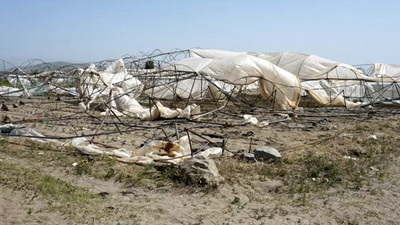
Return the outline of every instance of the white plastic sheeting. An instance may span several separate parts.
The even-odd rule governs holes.
[[[400,65],[387,64],[381,63],[376,63],[372,65],[372,68],[369,74],[368,75],[373,77],[382,78],[392,78],[396,79],[396,80],[400,78]]]
[[[251,115],[245,114],[244,116],[243,114],[244,122],[247,123],[252,124],[252,125],[260,127],[264,127],[269,125],[269,123],[265,121],[259,122],[257,118]]]
[[[231,52],[216,50],[191,50],[193,60],[189,63],[182,63],[186,66],[198,69],[199,71],[203,71],[208,68],[212,70],[205,73],[214,75],[221,72],[209,66],[212,61],[205,61],[202,65],[200,59],[231,59],[245,55],[249,55],[254,58],[262,59],[272,63],[282,71],[288,72],[295,75],[302,81],[301,88],[318,102],[323,105],[353,107],[359,105],[349,101],[346,101],[344,97],[360,98],[365,96],[367,92],[373,92],[372,86],[364,81],[371,79],[352,66],[322,58],[314,55],[284,52],[280,53],[270,53],[266,54],[239,52]],[[241,83],[234,80],[235,76],[230,75],[228,81],[220,78],[222,77],[217,78],[225,82],[231,82]],[[264,88],[260,86],[258,91],[266,97],[271,93],[267,91],[263,94]],[[272,81],[276,84],[283,82],[276,79]],[[258,83],[263,84],[265,79],[261,79]],[[244,75],[238,75],[243,78],[249,77]],[[282,79],[289,76],[283,76],[279,73]],[[239,68],[240,63],[236,63]],[[231,73],[236,72],[234,69]]]
[[[106,70],[102,71],[98,71],[92,63],[86,70],[80,69],[77,70],[78,76],[79,76],[78,83],[79,94],[85,99],[84,104],[86,108],[90,108],[90,104],[97,98],[104,96],[108,96],[112,89],[118,88],[131,98],[137,97],[142,93],[144,85],[136,78],[127,72],[122,59],[119,59],[111,64]]]
[[[351,80],[356,79],[368,79],[368,77],[363,74],[358,70],[350,65],[337,62],[314,55],[303,54],[299,53],[285,52],[280,52],[276,53],[260,53],[262,54],[253,53],[251,54],[269,61],[274,64],[298,76],[301,80],[312,79],[338,79],[342,80],[349,79]]]
[[[370,97],[374,99],[373,101],[382,101],[390,100],[391,102],[395,102],[391,100],[400,98],[400,89],[398,84],[400,80],[400,65],[387,64],[381,63],[370,64],[358,65],[361,69],[365,71],[371,79],[376,82],[371,84],[374,90]]]
[[[244,53],[239,53],[215,50],[201,50],[197,49],[191,51],[193,58],[184,59],[179,61],[172,62],[169,66],[163,69],[174,69],[182,71],[193,71],[208,78],[234,85],[247,85],[258,82],[259,93],[265,97],[269,97],[273,96],[276,109],[285,109],[296,108],[300,99],[300,81],[295,75],[276,66],[266,60]]]
[[[97,145],[90,143],[86,138],[82,137],[77,137],[79,138],[74,138],[70,143],[70,144],[81,152],[85,154],[96,155],[106,154],[107,155],[114,155],[121,158],[129,158],[132,156],[132,152],[128,151],[124,149],[108,149],[100,147]]]
[[[5,124],[0,126],[0,129],[1,133],[8,133],[8,135],[13,136],[18,136],[29,137],[33,137],[30,139],[40,142],[52,142],[57,144],[61,144],[61,142],[57,140],[51,139],[47,139],[43,137],[46,137],[32,128],[16,125],[9,123],[11,124]],[[41,137],[42,138],[37,138],[37,137]]]
[[[163,83],[160,82],[158,86],[148,89],[145,93],[155,98],[172,100],[176,98],[180,98],[185,99],[189,98],[196,99],[200,99],[206,95],[207,89],[205,88],[208,84],[206,80],[196,76],[191,78],[181,80],[176,83]]]
[[[24,75],[19,75],[11,74],[7,76],[7,80],[12,86],[12,88],[7,87],[3,86],[0,87],[0,95],[5,96],[34,96],[41,95],[45,93],[51,92],[59,94],[65,94],[74,96],[78,96],[77,87],[64,87],[53,85],[56,84],[65,84],[66,80],[62,78],[56,77],[56,75],[60,75],[60,71],[53,71],[51,72],[44,72],[37,74],[33,75],[28,80],[28,76]],[[31,82],[31,80],[35,82]]]
[[[118,89],[113,91],[111,97],[112,101],[111,102],[111,109],[117,116],[127,115],[136,117],[142,120],[150,121],[159,119],[160,118],[164,119],[181,118],[189,118],[193,115],[200,114],[200,107],[195,104],[189,105],[183,109],[178,108],[176,109],[171,109],[162,105],[160,102],[156,102],[156,104],[149,109],[142,106],[133,98],[129,97],[123,93],[117,95]],[[107,111],[101,114],[106,116],[109,111]]]
[[[79,69],[79,91],[81,95],[87,101],[80,103],[80,108],[84,110],[89,109],[91,104],[96,98],[105,97],[110,106],[110,107],[114,114],[121,116],[126,115],[138,117],[142,120],[155,120],[161,118],[169,119],[174,118],[188,118],[192,115],[200,113],[200,107],[194,104],[188,106],[184,109],[172,109],[165,107],[160,103],[158,102],[152,107],[150,109],[142,107],[135,98],[139,96],[142,93],[144,85],[136,78],[127,72],[122,59],[113,62],[105,71],[97,71],[93,64],[86,70]],[[106,115],[111,112],[108,110],[101,115]]]
[[[338,90],[331,86],[328,81],[324,80],[315,80],[313,81],[307,81],[300,83],[302,84],[302,88],[315,100],[319,103],[323,105],[339,106],[354,107],[361,105],[358,103],[354,103],[350,101],[346,101],[343,96]]]
[[[28,88],[31,84],[31,82],[27,79],[17,75],[8,75],[7,79],[10,84],[15,88],[24,86],[28,86]]]
[[[121,161],[142,164],[147,164],[152,163],[156,160],[161,160],[173,163],[178,163],[182,162],[189,157],[191,157],[191,153],[189,141],[189,136],[183,136],[178,140],[173,142],[157,140],[150,142],[138,149],[128,150],[122,148],[118,149],[106,148],[92,143],[84,137],[77,137],[72,139],[71,141],[63,142],[57,140],[44,138],[45,136],[33,129],[14,125],[11,124],[0,125],[0,132],[12,136],[32,137],[32,140],[43,142],[50,142],[64,146],[70,145],[82,153],[92,155],[113,155],[119,157]],[[222,155],[222,148],[210,148],[196,154],[193,156],[205,156],[209,157]]]
[[[357,98],[364,97],[368,91],[373,92],[372,86],[364,81],[370,80],[370,78],[355,68],[349,65],[322,58],[314,55],[286,52],[280,52],[278,53],[264,53],[262,54],[252,53],[252,55],[265,59],[286,70],[298,76],[302,82],[301,85],[303,90],[305,90],[314,100],[323,105],[336,106],[346,106],[351,107],[359,105],[345,100],[344,97]]]
[[[7,97],[17,97],[22,96],[24,92],[21,89],[12,87],[4,86],[0,86],[0,96]]]
[[[123,149],[108,149],[100,147],[97,145],[90,143],[87,139],[82,137],[72,139],[71,145],[77,149],[81,152],[85,154],[98,155],[106,154],[107,155],[114,155],[120,158],[120,161],[127,162],[142,164],[147,164],[152,163],[156,160],[160,160],[173,163],[178,163],[182,162],[191,156],[190,146],[188,136],[182,136],[179,140],[172,142],[156,140],[158,141],[151,141],[141,148],[130,151]],[[222,155],[222,148],[211,148],[196,154],[193,156],[209,156],[209,157]]]

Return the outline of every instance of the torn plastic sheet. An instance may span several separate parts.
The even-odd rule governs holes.
[[[300,83],[302,84],[302,88],[307,91],[312,98],[317,102],[322,105],[331,106],[337,106],[356,107],[361,105],[361,103],[355,103],[351,101],[345,100],[342,93],[339,92],[334,88],[332,86],[328,81],[324,80],[317,80],[315,81],[307,81]]]
[[[17,75],[8,75],[7,80],[14,88],[17,88],[23,86],[30,86],[31,84],[31,82],[27,79]]]
[[[1,125],[0,128],[0,132],[3,133],[10,133],[14,128],[15,130],[16,126],[12,124],[3,124],[5,125]],[[22,128],[24,127],[20,127],[18,128]]]
[[[108,149],[100,147],[97,145],[90,143],[87,139],[82,137],[72,139],[71,145],[77,149],[84,154],[99,155],[103,154],[112,155],[119,157],[121,161],[130,163],[147,164],[152,163],[155,161],[160,160],[168,162],[177,164],[182,162],[191,156],[190,147],[188,136],[182,136],[179,140],[172,142],[158,140],[149,142],[144,146],[138,149],[132,151],[128,151],[124,149]],[[222,155],[222,148],[211,148],[206,150],[195,155],[209,156],[209,157]]]
[[[344,99],[346,98],[359,98],[364,97],[367,93],[375,92],[370,83],[363,81],[374,81],[372,78],[365,75],[355,68],[349,65],[329,60],[313,55],[286,52],[276,53],[268,53],[264,54],[240,52],[231,52],[215,50],[206,50],[196,49],[191,51],[193,61],[184,64],[200,71],[206,71],[206,75],[217,76],[222,80],[225,76],[220,68],[228,68],[228,63],[221,64],[216,68],[209,59],[216,59],[220,60],[241,57],[243,61],[245,55],[252,56],[253,63],[248,63],[244,64],[245,61],[235,63],[244,71],[249,74],[258,74],[250,69],[258,68],[265,75],[264,78],[259,80],[259,92],[264,96],[270,96],[272,91],[278,90],[277,94],[283,94],[288,100],[292,96],[287,84],[292,84],[286,78],[290,77],[281,71],[294,75],[302,80],[301,86],[303,91],[305,90],[309,92],[312,98],[322,105],[354,107],[358,105]],[[261,63],[263,59],[273,64],[278,68],[275,73],[279,74],[280,79],[272,79],[274,73],[269,70],[266,63]],[[250,77],[247,75],[241,74],[235,70],[231,70],[235,72],[228,78],[239,77]],[[202,66],[194,66],[195,62],[198,64],[201,63],[201,59],[205,60]],[[275,96],[280,102],[285,102],[281,96]],[[325,79],[333,79],[328,82]],[[213,67],[211,71],[206,70]],[[271,89],[272,84],[276,85]]]
[[[123,116],[124,114],[131,115],[135,116],[142,120],[150,121],[159,119],[160,118],[166,119],[179,118],[190,118],[190,116],[200,113],[200,107],[195,104],[190,105],[183,109],[178,108],[176,109],[171,109],[162,105],[160,102],[156,102],[156,104],[149,109],[142,106],[137,102],[135,98],[132,98],[124,93],[120,88],[117,88],[112,91],[111,98],[110,106],[112,107],[113,113],[119,116]],[[106,115],[111,112],[107,111],[102,113],[102,115]]]
[[[276,53],[264,53],[260,54],[256,53],[252,53],[252,55],[265,59],[282,68],[298,76],[302,82],[301,83],[302,89],[308,92],[313,99],[321,105],[330,106],[339,106],[354,107],[360,105],[346,100],[344,98],[361,98],[367,95],[367,92],[374,92],[372,85],[364,81],[374,81],[372,78],[364,74],[359,70],[350,65],[337,62],[314,55],[288,52],[278,52]]]
[[[368,75],[372,77],[383,78],[391,78],[397,80],[400,78],[400,65],[389,64],[379,63],[375,63],[371,65],[372,67],[369,72]]]
[[[40,142],[52,142],[58,144],[63,144],[60,141],[52,139],[46,139],[45,136],[35,130],[31,128],[21,126],[17,126],[12,124],[7,124],[0,126],[0,129],[1,133],[7,133],[9,137],[10,136],[15,136],[19,137],[20,136],[24,137],[28,137],[32,136],[31,140],[34,140]],[[42,138],[34,138],[36,137],[44,137]]]
[[[285,109],[296,108],[300,99],[300,81],[295,75],[278,67],[267,60],[250,55],[246,53],[240,53],[212,50],[197,50],[190,50],[193,57],[173,62],[169,66],[163,69],[168,69],[181,71],[194,72],[213,79],[232,85],[249,85],[258,81],[258,85],[259,93],[266,98],[274,95],[274,106],[279,109]]]
[[[196,99],[200,99],[206,96],[206,88],[208,84],[206,80],[198,77],[194,77],[179,81],[176,83],[162,83],[162,80],[157,82],[161,82],[155,87],[149,89],[145,91],[145,93],[155,98],[173,100],[171,99],[181,98],[185,99],[189,98]]]
[[[77,70],[78,78],[78,88],[80,96],[84,99],[84,107],[82,108],[89,109],[91,104],[95,99],[104,96],[108,97],[111,91],[115,89],[118,89],[120,93],[126,94],[129,98],[136,98],[142,93],[144,86],[139,80],[131,75],[126,69],[123,60],[119,59],[114,62],[108,67],[103,71],[98,71],[93,63],[86,70],[80,69]]]
[[[75,138],[71,141],[71,145],[77,149],[81,152],[85,154],[96,155],[105,154],[110,155],[114,155],[123,158],[127,158],[131,157],[132,153],[124,149],[115,149],[109,150],[111,149],[102,148],[94,144],[90,143],[87,139],[83,137],[78,137],[80,138]]]
[[[341,63],[320,57],[315,55],[311,55],[299,53],[285,52],[277,52],[273,53],[250,53],[250,54],[263,59],[267,60],[283,69],[292,73],[296,75],[301,79],[339,79],[344,80],[348,79],[352,80],[357,79],[368,79],[368,77],[358,70],[350,65]]]
[[[193,58],[189,58],[173,62],[167,66],[163,68],[164,70],[194,72],[206,77],[213,82],[215,80],[232,85],[247,86],[259,81],[258,86],[259,91],[257,92],[267,98],[273,95],[275,100],[275,108],[282,109],[296,108],[300,99],[300,83],[297,77],[290,73],[274,65],[266,60],[249,55],[245,53],[238,53],[214,50],[191,50]],[[258,85],[249,86],[253,89]],[[211,91],[215,94],[215,90]]]
[[[244,121],[245,123],[249,123],[255,126],[260,127],[264,127],[269,125],[269,123],[265,121],[263,121],[259,122],[257,118],[251,115],[245,114],[244,116],[243,114]]]
[[[139,160],[143,163],[146,158],[154,160],[161,160],[176,164],[180,163],[184,161],[191,156],[190,145],[188,136],[183,136],[178,140],[173,142],[163,141],[158,141],[160,140],[150,142],[146,145],[133,152],[132,158]],[[217,148],[213,147],[215,148],[210,148],[203,151],[195,154],[194,157],[202,156],[209,157],[217,157],[222,155],[222,148]]]
[[[210,158],[214,157],[218,157],[222,156],[222,152],[223,152],[222,148],[218,147],[212,147],[214,148],[210,148],[198,153],[195,155],[193,156],[196,157],[210,157]]]
[[[9,97],[18,97],[23,95],[24,93],[22,89],[12,87],[4,86],[0,86],[0,96]]]
[[[152,163],[156,160],[160,160],[176,164],[183,162],[186,158],[191,157],[190,145],[188,136],[183,136],[178,140],[173,142],[157,140],[149,142],[144,146],[138,149],[132,151],[121,148],[117,149],[104,148],[92,143],[86,137],[77,137],[68,142],[62,142],[52,139],[46,139],[45,136],[31,128],[22,127],[18,127],[12,124],[0,125],[0,132],[8,135],[6,136],[27,137],[32,136],[31,140],[42,142],[51,142],[63,146],[70,145],[82,153],[90,155],[112,155],[118,157],[119,161],[140,164],[147,164]],[[222,148],[211,148],[194,155],[209,156],[209,157],[222,155]],[[44,137],[42,138],[36,138],[38,137]]]

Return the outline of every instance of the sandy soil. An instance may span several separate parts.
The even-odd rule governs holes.
[[[68,221],[59,213],[55,212],[50,212],[45,209],[45,203],[35,198],[35,196],[31,193],[27,193],[23,191],[13,190],[0,186],[0,210],[1,208],[0,219],[3,224],[67,224]]]

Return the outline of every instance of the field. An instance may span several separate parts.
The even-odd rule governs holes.
[[[144,122],[130,118],[120,122],[114,118],[99,120],[99,112],[90,115],[79,111],[77,104],[65,100],[58,102],[33,99],[25,99],[13,107],[9,104],[9,111],[1,111],[3,123],[12,123],[30,127],[47,136],[66,137],[58,142],[44,142],[22,137],[3,137],[0,142],[0,220],[5,224],[208,224],[400,224],[400,110],[394,107],[376,107],[371,109],[309,108],[292,112],[272,112],[261,108],[250,112],[260,120],[267,120],[270,124],[263,128],[244,123],[239,109],[227,108],[196,121],[181,119]],[[104,146],[134,150],[147,141],[158,139],[176,140],[176,129],[183,136],[186,127],[204,135],[215,145],[225,144],[226,154],[214,159],[221,175],[226,179],[218,188],[188,184],[175,167],[154,165],[143,166],[123,163],[111,156],[82,155],[68,144],[69,137],[95,133],[99,135],[89,137],[93,142]],[[259,146],[272,146],[282,154],[282,160],[270,162],[248,162],[241,157],[242,153],[252,151]],[[203,149],[211,144],[194,135],[193,143],[194,149]]]

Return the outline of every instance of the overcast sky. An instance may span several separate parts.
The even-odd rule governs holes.
[[[400,64],[400,1],[344,1],[334,1],[320,0],[316,1],[282,0],[261,1],[245,0],[236,1],[208,0],[172,0],[108,1],[96,0],[90,1],[12,0],[0,0],[0,58],[11,62],[17,65],[29,59],[41,59],[48,62],[55,61],[84,62],[118,58],[126,54],[134,54],[140,51],[149,52],[157,48],[166,51],[178,48],[184,49],[194,47],[235,51],[271,52],[284,51],[298,52],[316,55],[333,60],[351,64],[379,62]]]

